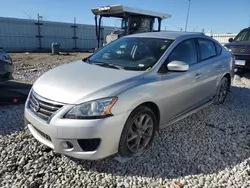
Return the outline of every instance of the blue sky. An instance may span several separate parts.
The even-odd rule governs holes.
[[[188,6],[188,0],[9,0],[1,3],[0,17],[30,18],[35,19],[37,14],[40,13],[44,18],[44,20],[52,21],[73,22],[73,18],[76,17],[77,23],[94,24],[94,18],[90,8],[106,5],[117,4],[155,11],[172,14],[171,18],[164,21],[163,24],[162,29],[175,30],[180,30],[180,28],[185,28],[185,24]],[[225,33],[229,32],[233,33],[237,33],[245,27],[250,26],[250,13],[249,9],[250,5],[250,0],[191,0],[190,17],[189,15],[188,31],[201,31],[204,27],[205,31],[211,30],[215,33]],[[104,25],[114,26],[116,21],[112,19],[104,19]]]

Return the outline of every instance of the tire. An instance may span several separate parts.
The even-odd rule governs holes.
[[[227,96],[229,89],[229,82],[228,78],[224,77],[223,77],[218,87],[215,98],[213,103],[216,105],[223,104]]]
[[[145,106],[139,106],[131,113],[126,122],[122,132],[119,145],[118,152],[121,157],[133,157],[138,156],[145,152],[152,144],[155,134],[157,125],[157,121],[156,116],[153,111],[149,108]],[[140,123],[141,121],[141,127],[140,125],[139,127]],[[131,146],[136,145],[133,147]]]

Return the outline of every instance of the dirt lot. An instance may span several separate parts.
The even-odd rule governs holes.
[[[73,61],[81,59],[91,54],[92,53],[70,53],[67,55],[54,55],[46,53],[10,53],[11,58],[12,57],[15,66],[21,65],[25,67],[34,67],[37,65],[44,64],[49,65],[51,64],[56,65]]]
[[[68,55],[54,55],[46,53],[10,53],[11,58],[12,57],[14,64],[14,77],[19,80],[30,82],[34,81],[35,80],[30,78],[34,78],[34,75],[38,75],[36,77],[45,71],[46,71],[61,64],[68,63],[73,61],[80,60],[85,57],[86,57],[92,54],[90,53],[71,53]]]

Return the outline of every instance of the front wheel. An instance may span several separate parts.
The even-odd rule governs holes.
[[[149,148],[152,143],[155,134],[157,123],[156,117],[153,111],[149,108],[145,106],[140,106],[133,111],[129,117],[124,127],[120,140],[118,152],[122,157],[132,157],[137,156],[141,154]]]
[[[218,105],[219,104],[223,104],[225,100],[228,93],[229,87],[229,82],[228,78],[224,77],[223,77],[218,88],[214,101],[214,104]]]

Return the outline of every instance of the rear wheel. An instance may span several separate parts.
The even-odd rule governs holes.
[[[157,122],[156,117],[152,110],[149,108],[144,106],[140,106],[132,112],[127,121],[124,127],[120,140],[118,152],[122,157],[130,157],[137,156],[141,154],[148,149],[151,145],[155,134]]]
[[[219,86],[215,97],[214,104],[218,105],[219,104],[223,104],[226,98],[229,88],[229,82],[228,78],[224,77],[223,77]]]

